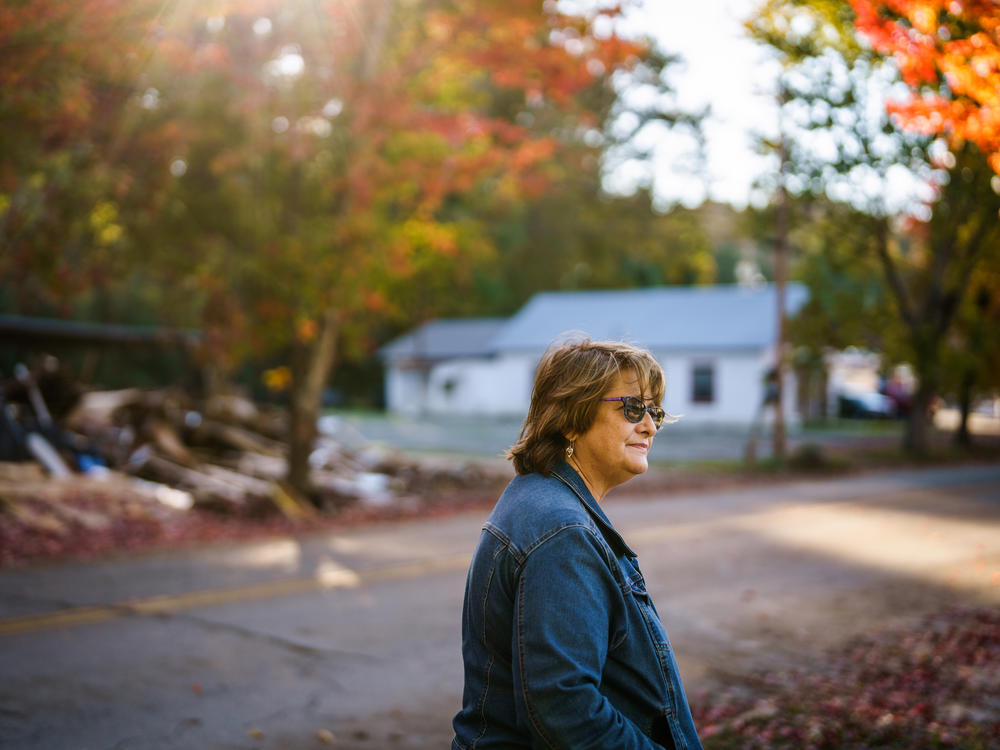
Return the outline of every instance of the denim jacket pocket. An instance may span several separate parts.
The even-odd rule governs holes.
[[[661,648],[669,649],[669,640],[650,596],[641,575],[637,575],[628,580],[629,590],[646,625],[650,638],[660,652]]]
[[[666,701],[662,708],[662,722],[653,727],[652,735],[663,747],[672,747],[682,750],[700,747],[690,714],[690,710],[681,684],[676,660],[665,629],[648,592],[641,574],[637,569],[627,579],[629,590],[646,628],[657,661],[666,695]]]
[[[674,683],[676,666],[667,634],[645,585],[644,579],[638,569],[628,572],[627,584],[629,592],[639,614],[653,650],[660,675],[661,683],[665,689],[667,701],[663,713],[668,717],[674,712],[677,687]]]

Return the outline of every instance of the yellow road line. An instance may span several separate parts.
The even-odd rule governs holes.
[[[286,579],[228,588],[203,590],[129,600],[107,605],[72,607],[53,612],[9,618],[0,620],[0,637],[33,632],[44,629],[87,625],[135,615],[148,616],[223,604],[273,598],[340,588],[351,588],[367,584],[409,579],[433,573],[460,570],[467,567],[470,559],[468,555],[456,555],[422,561],[390,565],[359,571],[342,568],[329,573],[319,571],[315,577]]]
[[[0,621],[0,636],[7,635],[14,635],[25,632],[31,632],[39,629],[80,625],[101,622],[120,617],[121,613],[110,606],[88,606],[67,609],[49,613],[11,618]]]

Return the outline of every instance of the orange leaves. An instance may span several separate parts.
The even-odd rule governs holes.
[[[372,289],[367,291],[364,297],[364,301],[365,307],[368,311],[378,313],[384,313],[391,309],[391,306],[387,299],[385,294],[378,290]]]
[[[914,29],[925,35],[931,36],[935,34],[937,30],[937,14],[934,2],[912,2],[908,14]]]
[[[923,133],[946,135],[956,147],[963,141],[973,141],[986,155],[994,169],[1000,174],[1000,3],[990,0],[852,0],[857,16],[856,27],[879,52],[894,55],[904,80],[914,90],[908,100],[891,104],[890,109],[900,126]]]
[[[261,379],[267,389],[273,393],[280,393],[286,391],[292,383],[292,376],[291,369],[287,366],[280,366],[266,370],[262,374]]]
[[[198,67],[206,67],[211,68],[222,67],[230,63],[230,58],[229,51],[226,46],[218,43],[209,43],[200,47],[197,51],[192,62]]]
[[[457,227],[452,224],[438,222],[430,219],[412,218],[401,224],[393,233],[393,257],[397,264],[394,270],[403,272],[402,275],[408,275],[412,266],[417,265],[425,258],[434,256],[455,257],[459,248],[457,240]]]
[[[556,150],[556,142],[550,138],[524,142],[518,146],[514,154],[512,164],[517,171],[524,171],[552,157]]]
[[[314,340],[318,334],[319,326],[317,321],[310,318],[304,318],[297,321],[296,326],[296,338],[303,343],[308,343]]]
[[[16,4],[4,3],[0,11],[0,46],[5,57],[0,69],[0,79],[6,128],[17,126],[33,127],[39,135],[56,143],[79,139],[102,113],[95,107],[99,97],[116,88],[127,87],[135,75],[125,58],[141,48],[144,27],[139,13],[129,8],[129,4],[84,0],[77,2],[57,2],[53,0],[27,0]],[[108,38],[124,28],[133,37],[125,47],[117,47],[118,39]]]
[[[542,3],[498,3],[478,2],[454,21],[451,30],[453,54],[470,66],[487,71],[494,86],[527,93],[535,102],[550,101],[565,107],[577,95],[592,85],[597,78],[634,62],[644,51],[640,45],[625,41],[614,35],[596,35],[585,17],[544,12]],[[598,15],[612,17],[618,12],[609,8]]]

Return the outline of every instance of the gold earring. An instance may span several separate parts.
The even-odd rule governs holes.
[[[574,446],[572,441],[565,450],[565,454],[567,459],[571,458],[574,452]]]

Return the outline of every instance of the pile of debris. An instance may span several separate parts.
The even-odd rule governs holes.
[[[287,487],[286,411],[274,406],[261,406],[240,395],[217,395],[199,401],[181,389],[88,391],[66,376],[52,359],[36,373],[19,366],[16,377],[0,384],[0,547],[31,545],[34,557],[48,545],[57,553],[63,539],[85,533],[106,534],[118,528],[119,542],[186,517],[209,514],[230,523],[248,520],[277,519],[298,528],[333,517],[414,515],[434,508],[458,496],[493,497],[506,479],[506,471],[475,462],[417,459],[369,442],[338,417],[323,417],[310,462],[312,495],[305,499]]]

